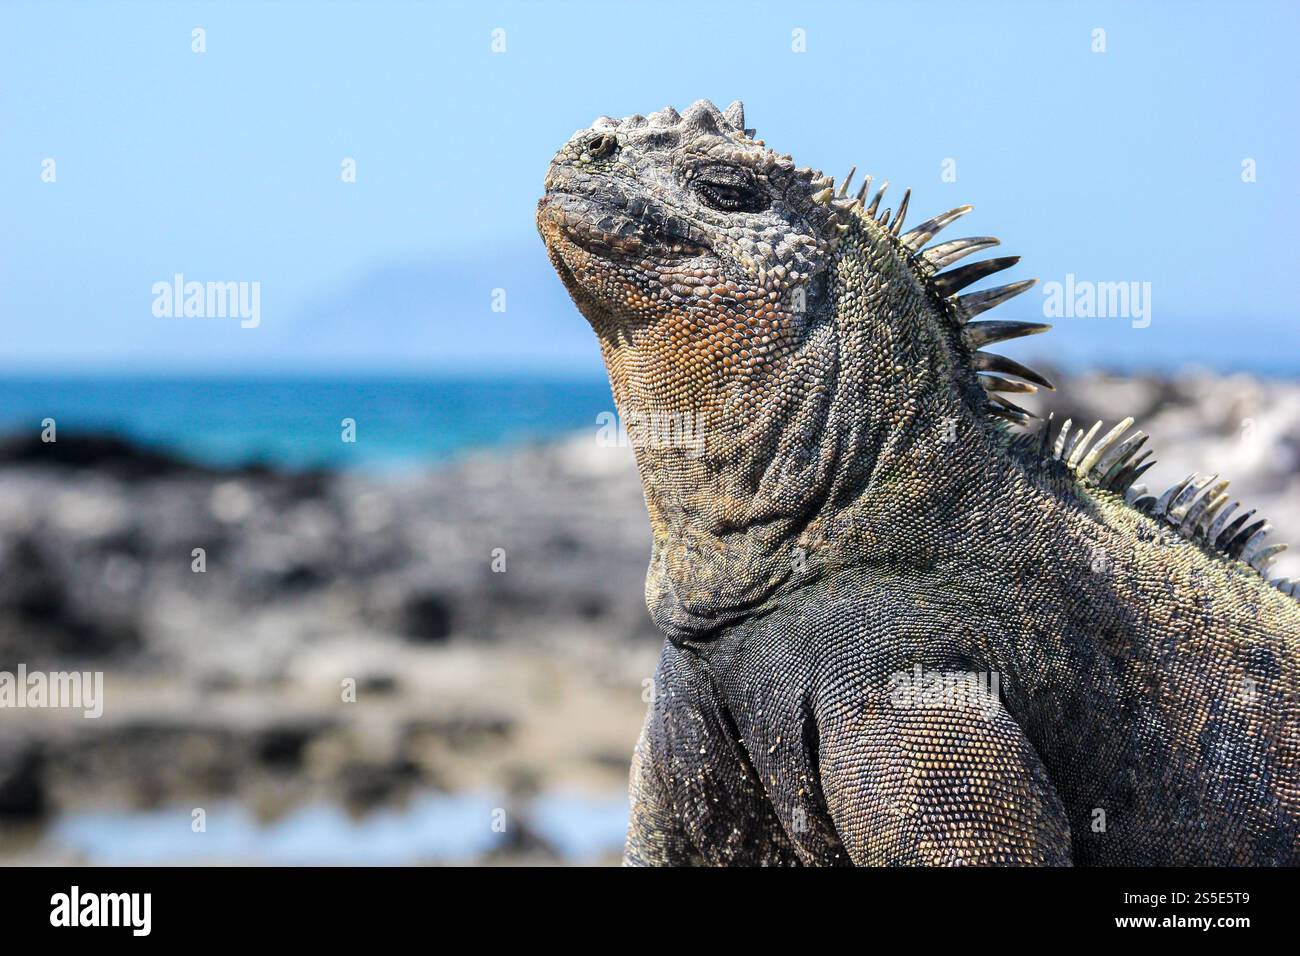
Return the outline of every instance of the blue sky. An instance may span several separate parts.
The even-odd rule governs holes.
[[[0,371],[546,371],[599,374],[596,343],[551,272],[531,221],[548,158],[574,130],[598,117],[743,98],[749,122],[769,144],[838,177],[850,164],[912,189],[914,218],[970,201],[977,209],[953,233],[999,235],[1006,253],[1025,256],[1011,277],[1152,283],[1151,325],[1137,330],[1127,319],[1061,318],[1052,334],[1008,350],[1071,362],[1300,369],[1295,263],[1300,136],[1296,3],[471,4],[4,3],[0,16]],[[189,279],[261,282],[261,324],[154,316],[152,286],[180,271]],[[1042,314],[1037,290],[1002,308],[1008,318]],[[357,182],[341,182],[343,158],[356,158]],[[207,53],[191,52],[192,28],[205,29]],[[506,289],[506,312],[491,311],[492,288]],[[40,181],[44,159],[56,160],[57,182]],[[792,52],[792,30],[805,30],[807,52]],[[491,52],[493,29],[505,30],[505,53]],[[1242,161],[1254,160],[1257,181],[1242,182]],[[1105,53],[1092,52],[1094,29],[1105,29]],[[955,160],[956,182],[941,179],[946,159]]]

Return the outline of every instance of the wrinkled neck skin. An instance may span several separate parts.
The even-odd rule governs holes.
[[[706,640],[719,627],[754,612],[775,594],[873,553],[883,560],[896,538],[894,520],[926,498],[950,499],[964,492],[941,465],[955,435],[969,452],[971,443],[996,440],[972,407],[973,376],[960,367],[954,333],[945,326],[906,263],[877,224],[860,218],[845,235],[825,271],[808,285],[805,311],[786,310],[776,318],[795,332],[792,349],[743,382],[739,371],[691,350],[702,346],[673,340],[665,323],[626,325],[594,319],[619,412],[631,431],[655,541],[645,591],[652,618],[675,640]]]

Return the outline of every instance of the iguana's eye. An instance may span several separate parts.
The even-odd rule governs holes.
[[[757,212],[767,208],[770,202],[767,193],[747,172],[726,168],[710,168],[698,174],[691,183],[693,190],[705,204],[719,210],[731,212]]]
[[[618,143],[615,135],[608,133],[596,135],[587,144],[584,151],[593,158],[605,158],[613,155],[618,150]]]

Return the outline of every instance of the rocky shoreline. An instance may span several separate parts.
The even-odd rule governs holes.
[[[61,438],[55,446],[15,438],[0,447],[0,669],[104,671],[104,717],[88,721],[78,711],[30,709],[0,711],[0,834],[89,806],[156,807],[234,798],[268,818],[311,800],[337,801],[358,812],[430,790],[496,789],[518,804],[556,787],[607,794],[624,791],[628,756],[643,717],[642,682],[652,674],[658,647],[640,597],[649,542],[641,497],[626,448],[602,448],[588,437],[501,454],[471,455],[444,469],[395,477],[205,469],[109,438]],[[498,842],[516,845],[509,825]]]

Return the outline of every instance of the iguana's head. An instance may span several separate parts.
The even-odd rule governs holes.
[[[623,349],[641,349],[640,367],[661,365],[676,407],[707,402],[713,392],[729,383],[749,383],[798,339],[811,279],[822,271],[843,227],[843,211],[831,203],[830,180],[771,151],[744,129],[743,107],[737,101],[724,112],[701,100],[681,114],[671,108],[618,121],[604,116],[573,136],[554,157],[545,181],[546,193],[538,208],[538,225],[553,262],[577,304],[602,339],[616,394],[633,384],[619,379],[632,373]]]

